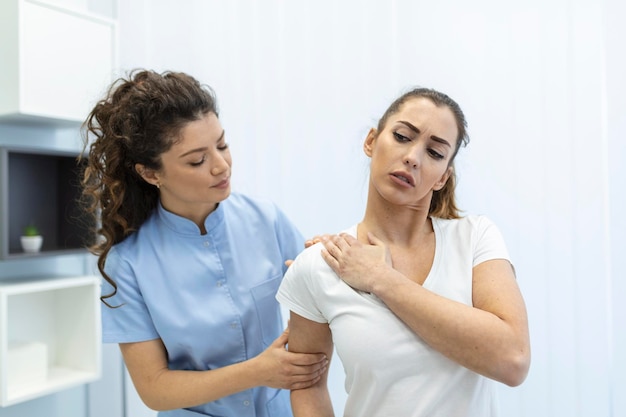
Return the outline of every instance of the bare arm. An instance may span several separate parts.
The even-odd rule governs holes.
[[[511,386],[517,386],[525,380],[530,364],[530,346],[526,308],[511,265],[507,260],[493,260],[482,263],[473,268],[472,274],[473,286],[473,306],[466,305],[435,294],[405,276],[390,265],[388,251],[382,242],[373,237],[371,245],[365,245],[350,236],[343,235],[324,240],[326,250],[322,253],[326,261],[344,281],[355,288],[375,294],[405,323],[432,347],[457,363],[478,373]]]
[[[291,352],[320,352],[325,353],[326,357],[331,358],[333,347],[331,334],[328,324],[322,324],[314,322],[300,316],[295,313],[291,312],[290,327],[291,328],[288,347]],[[328,370],[326,369],[318,382],[309,387],[301,389],[294,389],[291,393],[291,402],[293,411],[295,417],[334,417],[334,414],[327,386],[327,380]]]
[[[167,410],[190,407],[210,402],[235,393],[258,386],[268,386],[276,388],[295,389],[307,387],[319,381],[327,366],[327,360],[323,354],[299,354],[288,352],[285,348],[288,336],[287,329],[271,346],[255,358],[214,370],[202,371],[170,370],[168,366],[166,349],[160,339],[143,342],[119,344],[125,362],[138,394],[147,406],[155,410]]]

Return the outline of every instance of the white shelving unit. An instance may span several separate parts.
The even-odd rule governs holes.
[[[2,69],[0,76],[0,121],[37,123],[41,122],[54,125],[73,125],[81,123],[112,79],[116,58],[116,19],[102,12],[102,3],[115,9],[116,0],[87,1],[83,0],[1,0],[0,5],[0,54],[3,58]]]
[[[94,276],[32,278],[0,281],[0,406],[5,407],[99,379],[101,375],[101,330],[99,297],[100,293],[100,280]]]
[[[48,134],[60,127],[78,128],[114,77],[117,63],[117,14],[118,0],[0,0],[0,124],[46,127]],[[100,308],[100,278],[92,276],[11,277],[0,273],[0,407],[6,407],[101,379],[102,356]],[[64,203],[74,201],[73,192],[78,190],[74,178],[74,155],[56,150],[57,144],[51,141],[49,148],[32,149],[3,148],[0,153],[0,269],[5,262],[24,263],[29,256],[18,250],[14,240],[22,212],[48,229],[48,245],[36,257],[86,252],[82,241],[75,240],[73,236],[87,236],[77,225],[66,220],[80,217],[74,206]],[[46,199],[31,205],[31,196]],[[30,181],[36,175],[42,175],[37,182]],[[53,259],[50,270],[56,270]]]

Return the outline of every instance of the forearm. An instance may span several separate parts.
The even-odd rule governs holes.
[[[294,417],[334,417],[334,414],[328,390],[325,383],[319,383],[311,388],[291,391],[291,401]]]
[[[457,363],[480,374],[509,385],[517,385],[524,379],[528,368],[529,353],[527,347],[527,340],[519,329],[522,324],[504,320],[492,313],[445,298],[426,289],[394,270],[389,270],[383,278],[377,280],[372,290],[398,317],[433,348]]]
[[[262,371],[259,366],[257,358],[217,369],[205,371],[181,370],[170,370],[165,359],[150,350],[159,347],[160,343],[146,344],[135,344],[120,345],[132,380],[137,391],[142,400],[149,408],[160,411],[190,407],[210,402],[229,395],[264,384]]]
[[[313,322],[300,316],[293,312],[290,313],[290,333],[288,346],[290,351],[295,352],[323,352],[330,361],[333,351],[333,345],[329,325]],[[332,405],[327,386],[328,369],[326,369],[318,382],[309,388],[291,391],[291,402],[293,411],[295,417],[334,417]]]
[[[261,385],[255,372],[253,362],[247,361],[208,371],[188,371],[166,370],[154,381],[145,402],[151,408],[157,410],[168,410],[195,406],[206,403]]]

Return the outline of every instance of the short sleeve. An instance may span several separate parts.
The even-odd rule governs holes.
[[[477,217],[474,240],[474,252],[473,267],[488,260],[499,259],[511,260],[501,232],[491,220],[484,216]]]
[[[276,298],[283,306],[301,316],[313,321],[320,323],[327,323],[326,319],[322,313],[316,300],[321,298],[316,296],[320,293],[319,287],[321,280],[319,277],[313,276],[312,271],[316,270],[316,261],[323,260],[320,253],[322,244],[318,243],[304,250],[294,261],[287,271],[277,293]]]
[[[114,246],[107,257],[105,271],[115,282],[117,286],[117,292],[115,296],[106,299],[107,303],[116,308],[112,308],[102,304],[102,315],[103,343],[128,343],[155,339],[159,337],[151,318],[148,308],[145,303],[131,265],[119,256],[119,253]],[[113,290],[113,286],[104,280],[102,288],[102,294],[110,294]]]

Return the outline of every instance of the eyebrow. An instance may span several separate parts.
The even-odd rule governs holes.
[[[205,151],[209,148],[205,147],[198,147],[200,148],[195,148],[188,151],[178,156],[181,158],[194,153]],[[224,131],[223,129],[221,134],[218,138],[216,142],[220,142],[224,138],[225,134],[225,129]]]
[[[431,134],[430,139],[447,146],[452,147],[449,141],[447,141],[447,140]],[[416,133],[419,134],[421,133],[420,130],[409,122],[400,120],[401,121],[398,122],[403,124]]]

